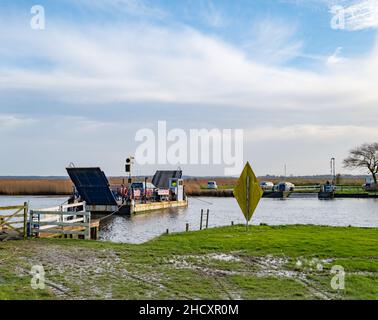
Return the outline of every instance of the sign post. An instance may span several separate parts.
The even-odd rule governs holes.
[[[263,190],[262,190],[256,177],[248,161],[246,165],[240,176],[234,189],[234,195],[245,217],[246,221],[246,227],[248,231],[249,223],[258,204],[263,194]]]
[[[246,200],[247,210],[245,211],[249,212],[250,204],[250,176],[247,176],[246,179]],[[248,221],[246,218],[246,229],[248,230],[249,219]]]

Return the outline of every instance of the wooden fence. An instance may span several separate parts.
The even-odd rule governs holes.
[[[30,211],[29,222],[29,232],[30,236],[39,238],[40,237],[66,237],[85,239],[91,239],[91,213],[85,211],[85,202],[73,204],[50,208]]]
[[[8,230],[13,231],[20,235],[21,237],[26,238],[27,236],[27,222],[28,208],[28,204],[26,201],[23,205],[13,206],[0,207],[0,211],[15,211],[12,213],[4,215],[0,215],[0,231]]]

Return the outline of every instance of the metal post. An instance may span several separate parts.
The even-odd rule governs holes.
[[[144,192],[144,196],[145,200],[144,203],[147,203],[147,179],[149,178],[145,177],[145,181]]]
[[[33,212],[31,209],[29,216],[29,238],[33,237],[32,236],[33,220]]]
[[[335,161],[336,160],[333,156],[333,158],[331,158],[330,167],[331,167],[331,171],[332,179],[333,179],[332,184],[335,185],[336,183],[336,169],[335,164],[336,166]]]
[[[201,215],[200,226],[200,230],[202,230],[203,224],[203,209],[201,209]]]
[[[91,238],[91,212],[88,212],[88,216],[86,216],[87,221],[87,225],[88,231],[89,241]]]
[[[38,230],[40,230],[41,215],[39,211],[38,214]],[[41,237],[40,236],[40,233],[38,231],[37,238]]]
[[[58,220],[59,218],[59,222],[64,222],[64,218],[62,213],[63,211],[63,205],[61,205],[60,204],[59,209],[60,214]],[[64,230],[64,226],[61,226],[61,230],[63,231]]]
[[[189,223],[186,223],[186,232],[190,231],[189,230]]]
[[[207,213],[206,224],[206,229],[208,229],[209,217],[209,209],[207,209]]]
[[[250,178],[251,177],[247,176],[246,185],[246,193],[247,191],[246,197],[246,201],[247,201],[246,205],[247,209],[246,226],[246,230],[248,231],[248,228],[249,220],[248,220],[250,208],[249,209],[250,203]]]

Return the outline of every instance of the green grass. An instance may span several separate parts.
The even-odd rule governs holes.
[[[217,189],[220,190],[233,190],[235,186],[236,185],[218,185]],[[200,189],[203,190],[212,190],[207,188],[209,187],[206,185],[200,185]]]
[[[249,277],[233,276],[232,281],[243,291],[243,296],[247,299],[253,300],[258,299],[291,299],[289,300],[298,299],[311,299],[312,297],[305,285],[296,281],[292,279],[278,279],[274,277],[259,278],[255,277]]]
[[[361,187],[346,186],[345,186],[338,187],[337,192],[337,193],[342,194],[359,194],[368,193]]]
[[[254,226],[247,232],[244,225],[177,234],[165,235],[141,245],[121,244],[102,242],[57,239],[21,241],[0,243],[0,299],[223,299],[378,299],[378,229],[321,227],[317,226]],[[45,290],[33,290],[30,286],[30,267],[35,264],[40,264],[44,266],[48,282]],[[346,271],[345,290],[332,290],[330,283],[333,276],[330,271],[333,265],[341,265]],[[322,268],[317,270],[316,264],[321,264]]]

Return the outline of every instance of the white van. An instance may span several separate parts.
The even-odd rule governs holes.
[[[262,190],[267,191],[271,191],[273,189],[274,185],[272,182],[270,182],[264,181],[260,183],[260,188],[261,186]]]
[[[273,191],[278,192],[287,191],[291,191],[291,192],[295,190],[295,185],[289,182],[280,182],[274,186]]]
[[[216,181],[208,181],[207,189],[211,189],[214,190],[218,189],[218,187]]]

